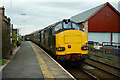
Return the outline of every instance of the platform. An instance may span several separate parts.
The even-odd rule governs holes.
[[[36,80],[37,79],[41,79],[39,80],[44,79],[42,80],[49,78],[61,79],[62,78],[67,79],[71,79],[71,80],[75,78],[69,73],[60,65],[52,58],[48,55],[45,51],[35,44],[29,41],[24,41],[21,46],[19,50],[18,50],[16,54],[13,58],[6,66],[2,71],[2,78],[26,78],[31,79],[31,78]]]

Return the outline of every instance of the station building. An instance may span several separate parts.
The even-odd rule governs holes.
[[[77,23],[81,26],[82,26],[85,32],[88,33],[88,41],[93,41],[102,43],[103,42],[119,42],[120,44],[120,36],[119,38],[120,34],[120,12],[115,9],[108,1],[107,3],[105,3],[96,7],[86,11],[78,14],[74,16],[73,16],[70,18],[71,20],[76,22]]]

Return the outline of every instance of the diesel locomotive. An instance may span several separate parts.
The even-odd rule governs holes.
[[[60,21],[48,26],[48,27],[45,28],[37,31],[31,34],[25,36],[25,39],[30,40],[34,42],[43,48],[48,51],[59,61],[83,61],[88,58],[89,58],[88,52],[87,35],[83,30],[81,26],[80,26],[76,23],[72,21],[69,19],[65,19],[61,21]]]

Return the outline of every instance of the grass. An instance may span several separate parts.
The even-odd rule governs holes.
[[[3,60],[0,61],[0,66],[6,64],[7,62],[7,61],[3,59]]]

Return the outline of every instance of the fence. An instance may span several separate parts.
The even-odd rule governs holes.
[[[114,55],[120,57],[120,45],[119,47],[120,43],[112,42],[114,43],[108,42],[104,42],[103,41],[102,46],[98,46],[101,47],[99,49],[95,48],[94,49],[94,45],[89,44],[89,51],[101,53],[106,54]],[[111,46],[111,44],[112,44],[112,45]]]

